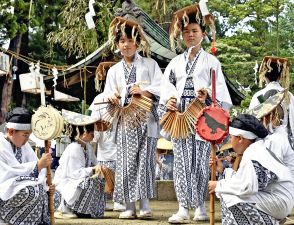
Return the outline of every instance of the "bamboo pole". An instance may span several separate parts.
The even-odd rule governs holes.
[[[211,169],[211,181],[216,181],[216,160],[215,162],[216,154],[216,148],[214,143],[211,143],[211,157],[213,161],[213,163]],[[215,193],[211,193],[210,196],[210,225],[214,225],[215,221]]]
[[[49,192],[48,200],[49,206],[50,220],[50,224],[53,225],[55,224],[54,213],[54,193]],[[51,165],[47,166],[47,184],[48,186],[52,185],[51,167],[52,166],[49,166]],[[45,153],[49,153],[49,148],[50,148],[48,140],[45,140]]]

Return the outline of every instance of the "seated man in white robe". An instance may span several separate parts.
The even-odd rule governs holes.
[[[234,150],[238,155],[242,155],[242,159],[238,169],[235,173],[230,169],[223,170],[221,162],[217,159],[217,171],[224,174],[224,179],[217,181],[210,181],[209,186],[210,194],[214,192],[221,198],[222,212],[222,224],[240,224],[244,225],[251,224],[277,225],[292,211],[294,202],[294,185],[289,168],[284,165],[275,155],[266,148],[264,138],[268,135],[268,131],[254,116],[246,114],[241,114],[231,122],[229,130],[232,146]]]
[[[46,167],[50,165],[52,159],[50,153],[44,154],[39,161],[33,150],[27,142],[31,133],[31,120],[32,114],[27,109],[18,107],[8,113],[6,120],[6,134],[0,133],[0,211],[0,224],[21,224],[25,225],[46,224],[50,224],[48,208],[48,196],[47,191],[54,192],[54,184],[48,188],[46,184]]]
[[[72,129],[71,137],[72,143],[67,146],[60,159],[58,168],[56,170],[53,182],[56,186],[56,192],[61,194],[61,203],[58,208],[58,210],[55,214],[55,218],[67,219],[79,217],[86,218],[98,218],[104,215],[105,204],[104,191],[105,184],[104,177],[101,175],[93,176],[97,165],[97,160],[92,147],[90,144],[94,137],[94,124],[95,120],[88,116],[64,110],[62,112],[64,119],[69,123]]]

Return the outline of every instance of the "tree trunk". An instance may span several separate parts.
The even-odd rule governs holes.
[[[12,92],[13,84],[12,75],[12,71],[7,77],[0,80],[0,84],[3,88],[2,87],[1,98],[1,108],[0,119],[0,123],[2,123],[5,121],[6,115],[8,111],[12,101]],[[9,47],[9,51],[10,50],[18,54],[19,54],[21,45],[22,35],[23,34],[20,34],[15,37],[16,38],[11,39]],[[14,58],[12,61],[12,67],[13,65],[17,66],[18,62],[18,60]]]

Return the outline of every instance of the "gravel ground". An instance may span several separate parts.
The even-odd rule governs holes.
[[[138,220],[140,219],[132,220],[124,220],[118,219],[119,212],[105,212],[105,217],[102,219],[74,219],[68,220],[56,219],[55,224],[58,225],[116,225],[168,225],[167,218],[176,212],[178,207],[177,202],[173,201],[151,201],[151,205],[153,212],[153,219],[147,220]],[[216,211],[215,218],[216,218],[215,225],[221,225],[221,214],[220,208],[218,200],[216,203],[215,210]],[[292,214],[286,224],[294,224],[294,219],[293,210]],[[205,222],[198,222],[197,225],[208,225],[209,221]],[[209,202],[206,202],[206,207],[208,213],[209,211]],[[191,220],[193,217],[193,211],[190,212]],[[196,224],[192,220],[190,224]]]

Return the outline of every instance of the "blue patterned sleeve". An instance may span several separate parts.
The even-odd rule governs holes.
[[[31,176],[35,178],[38,178],[39,174],[37,163],[33,171],[30,175]]]
[[[158,119],[159,119],[160,121],[163,116],[167,111],[167,109],[165,105],[161,104],[159,104],[157,110]]]
[[[176,86],[176,78],[175,74],[171,69],[169,76],[169,82],[175,86]]]
[[[268,185],[272,183],[278,179],[276,174],[266,168],[262,166],[259,162],[252,160],[253,165],[257,176],[258,182],[258,190],[262,190],[266,188]]]

